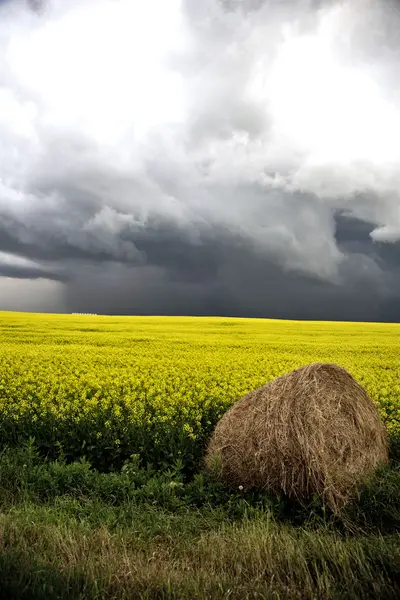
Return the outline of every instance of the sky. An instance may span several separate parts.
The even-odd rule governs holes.
[[[0,310],[137,314],[221,315],[277,318],[400,321],[400,3],[394,0],[137,0],[0,0]]]

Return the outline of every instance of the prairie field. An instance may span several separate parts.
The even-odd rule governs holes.
[[[179,317],[124,317],[36,314],[4,312],[0,314],[0,575],[5,598],[395,598],[400,592],[400,503],[399,499],[400,379],[400,325],[388,324]],[[343,521],[329,514],[317,501],[310,507],[294,507],[283,498],[272,498],[259,493],[239,494],[209,480],[202,470],[203,451],[216,423],[228,408],[244,394],[285,373],[310,362],[333,362],[347,369],[366,390],[378,407],[389,434],[392,461],[365,485]]]
[[[66,456],[75,460],[84,456],[104,471],[117,466],[132,454],[139,454],[143,461],[158,467],[181,458],[188,469],[192,469],[201,457],[203,446],[220,416],[245,393],[293,369],[312,362],[334,362],[345,368],[361,383],[378,406],[393,441],[400,433],[400,326],[384,324],[300,322],[250,319],[149,317],[118,317],[0,313],[0,424],[3,443],[16,443],[34,436],[39,449],[54,455],[61,445]]]

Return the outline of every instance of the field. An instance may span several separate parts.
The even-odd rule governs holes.
[[[396,597],[400,592],[400,504],[399,497],[400,399],[400,326],[388,324],[304,322],[218,318],[126,317],[21,314],[0,312],[0,511],[0,577],[5,598],[318,598]],[[334,362],[346,368],[365,388],[378,407],[391,437],[391,464],[363,489],[341,523],[316,502],[308,509],[293,507],[283,498],[237,494],[214,483],[201,473],[203,451],[215,424],[228,407],[248,391],[299,366],[315,361]]]

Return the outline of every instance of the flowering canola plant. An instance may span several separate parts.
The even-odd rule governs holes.
[[[193,471],[200,463],[204,448],[217,421],[228,408],[246,393],[283,374],[311,362],[333,362],[347,369],[367,391],[378,407],[392,439],[400,438],[400,324],[281,321],[276,320],[180,317],[112,317],[92,315],[48,315],[0,312],[0,446],[18,444],[32,436],[42,452],[54,458],[60,451],[69,459],[78,459],[84,456],[100,469],[119,468],[131,454],[139,454],[143,462],[159,467],[169,466],[179,458],[188,471]]]

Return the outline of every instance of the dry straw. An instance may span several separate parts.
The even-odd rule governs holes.
[[[388,461],[388,444],[386,431],[380,420],[378,410],[363,388],[342,368],[333,364],[316,363],[301,368],[279,378],[248,394],[235,404],[222,418],[217,425],[210,441],[206,456],[206,466],[213,470],[216,477],[233,487],[262,488],[274,493],[282,492],[301,502],[305,502],[317,492],[336,513],[350,499],[359,483],[374,471],[378,465]]]

